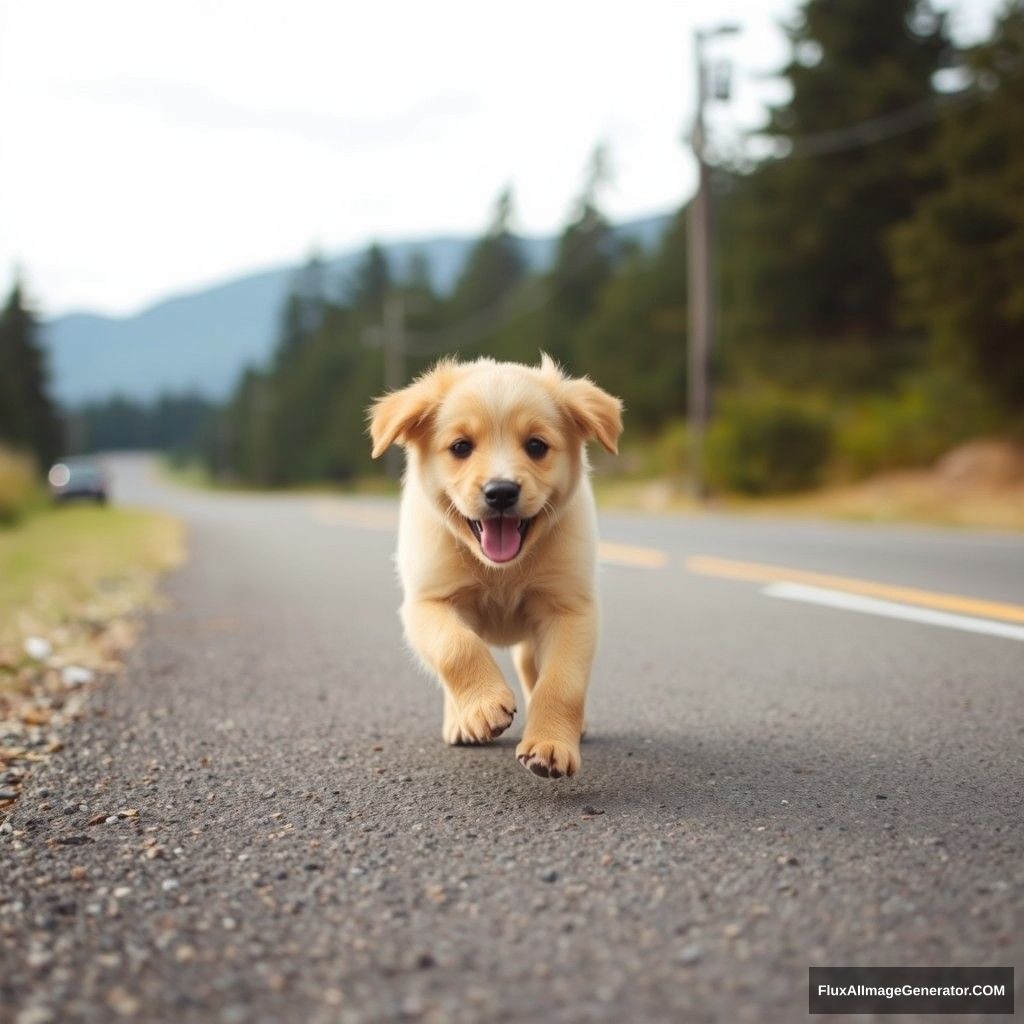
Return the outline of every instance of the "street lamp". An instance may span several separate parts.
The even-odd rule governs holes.
[[[704,50],[705,43],[712,39],[736,34],[742,29],[736,23],[722,23],[716,27],[694,30],[694,53],[697,82],[695,115],[690,140],[697,165],[697,187],[692,201],[688,220],[689,282],[688,395],[688,421],[690,441],[690,467],[692,492],[698,501],[705,497],[704,448],[705,434],[710,414],[709,364],[714,335],[713,300],[713,199],[711,187],[711,170],[706,158],[705,108],[710,100],[726,97],[719,81],[712,92],[709,88],[709,73]]]

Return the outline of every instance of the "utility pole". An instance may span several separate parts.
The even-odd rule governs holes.
[[[691,141],[697,168],[697,187],[691,202],[688,221],[689,309],[689,328],[687,369],[688,391],[688,421],[690,456],[690,484],[694,498],[700,502],[705,496],[704,463],[704,437],[708,419],[708,378],[711,337],[711,249],[710,218],[711,214],[710,171],[705,158],[705,107],[707,100],[707,70],[704,62],[702,30],[696,29],[694,35],[694,54],[697,80],[696,105]]]
[[[709,94],[709,68],[705,59],[704,44],[708,39],[739,32],[738,25],[724,24],[712,29],[696,29],[694,33],[694,59],[696,75],[696,107],[690,140],[697,166],[697,187],[691,203],[688,220],[689,308],[689,330],[687,360],[688,394],[688,424],[690,455],[690,477],[693,496],[701,502],[706,495],[704,464],[705,438],[711,410],[710,359],[715,335],[713,267],[714,263],[713,224],[714,213],[710,166],[707,161],[706,146],[705,108],[710,99],[727,98],[727,90],[718,85],[713,96]]]
[[[384,390],[396,391],[406,383],[406,307],[400,295],[392,293],[384,299],[383,322],[380,327],[369,328],[361,342],[374,348],[381,348],[384,352]],[[401,476],[402,455],[392,443],[384,458],[387,475],[396,480]]]
[[[381,348],[384,356],[384,385],[387,392],[401,389],[407,382],[407,356],[409,349],[409,337],[405,324],[407,309],[406,296],[392,291],[384,300],[381,324],[366,328],[362,337],[363,344],[370,348]],[[401,475],[403,459],[396,447],[392,446],[386,455],[385,464],[389,476],[398,479]]]
[[[399,390],[406,382],[405,306],[401,294],[391,294],[386,298],[383,312],[382,343],[384,355],[384,364],[385,386],[387,391]],[[397,447],[392,446],[386,456],[387,474],[396,480],[402,475],[402,456]]]

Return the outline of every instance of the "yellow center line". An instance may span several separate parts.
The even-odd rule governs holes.
[[[666,552],[655,549],[611,542],[601,541],[598,546],[599,559],[604,563],[634,567],[653,568],[662,568],[668,563],[668,556]]]
[[[1024,623],[1024,606],[855,578],[832,575],[766,564],[738,561],[708,556],[694,556],[685,560],[685,567],[690,571],[702,575],[753,582],[787,582],[800,583],[925,607],[1012,622]]]

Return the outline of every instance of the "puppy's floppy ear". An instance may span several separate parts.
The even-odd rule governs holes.
[[[411,437],[428,422],[452,380],[457,364],[450,360],[444,360],[403,389],[386,394],[376,399],[368,411],[372,444],[371,458],[377,459],[394,443],[406,444]]]
[[[585,438],[598,440],[609,453],[617,454],[619,438],[623,430],[622,417],[622,402],[597,386],[587,378],[566,379],[561,387],[564,404],[573,420]]]

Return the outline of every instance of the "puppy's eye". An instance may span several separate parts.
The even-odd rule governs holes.
[[[473,443],[466,439],[459,439],[450,446],[449,450],[456,458],[463,459],[469,457],[473,450]]]
[[[538,459],[542,457],[548,452],[549,448],[548,444],[541,439],[535,437],[527,440],[524,446],[526,452],[531,458]]]

